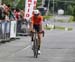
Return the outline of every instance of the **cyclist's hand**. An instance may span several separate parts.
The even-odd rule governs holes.
[[[30,32],[34,32],[34,29],[30,29]]]
[[[42,33],[45,31],[43,30],[39,31]]]
[[[40,31],[42,32],[44,38],[45,31],[44,30]]]
[[[32,37],[33,29],[29,29],[30,33],[30,37],[31,35]]]

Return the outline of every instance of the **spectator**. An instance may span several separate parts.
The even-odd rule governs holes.
[[[21,10],[20,13],[21,18],[24,19],[24,10]]]
[[[21,19],[20,15],[21,17],[20,9],[16,8],[15,15],[15,16],[17,20],[17,32],[20,33],[21,31]]]

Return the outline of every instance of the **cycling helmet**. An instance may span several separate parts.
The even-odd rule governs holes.
[[[36,16],[38,16],[40,12],[38,11],[40,10],[33,10],[33,14]]]

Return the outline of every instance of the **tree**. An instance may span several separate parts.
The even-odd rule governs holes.
[[[68,15],[72,15],[73,13],[73,6],[71,4],[67,6],[67,13]]]
[[[42,4],[42,0],[37,0],[37,6],[41,6]]]
[[[73,21],[75,21],[75,5],[73,8]]]

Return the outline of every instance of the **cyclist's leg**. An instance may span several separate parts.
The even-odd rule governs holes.
[[[30,25],[29,23],[30,27],[30,31],[31,35],[31,40],[33,43],[33,33],[32,32],[34,28],[32,27],[34,27],[32,23],[30,21]]]
[[[36,30],[36,26],[34,24],[33,26],[32,30],[33,29],[31,33],[31,39],[32,45],[32,49],[33,51],[34,39],[34,33],[32,33]]]
[[[41,33],[38,33],[38,50],[40,50],[41,44]]]
[[[31,31],[31,41],[32,51],[33,49],[34,41],[33,36],[34,38],[34,35]]]
[[[40,26],[39,24],[37,29],[38,35],[38,50],[40,50],[41,42],[41,33],[38,33],[41,31]]]
[[[38,48],[40,51],[41,39],[41,33],[39,33],[40,31],[40,26],[39,25],[35,25],[33,26],[34,30],[38,32],[37,35],[38,33]]]
[[[32,32],[31,34],[31,40],[33,43],[33,36],[34,36]]]

